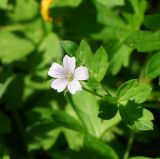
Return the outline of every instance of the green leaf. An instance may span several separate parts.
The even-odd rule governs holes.
[[[43,57],[43,62],[38,66],[40,67],[44,67],[46,65],[50,64],[56,59],[57,59],[61,58],[62,54],[62,50],[60,40],[56,34],[55,33],[51,33],[47,35],[43,40],[39,47],[39,52],[41,52]]]
[[[125,104],[128,100],[132,100],[136,102],[137,103],[141,103],[145,101],[149,96],[151,92],[151,87],[144,83],[141,83],[139,82],[135,79],[131,80],[130,80],[122,84],[118,89],[116,96],[118,100],[119,103],[121,104]]]
[[[147,8],[147,1],[145,0],[127,0],[125,4],[123,13],[122,14],[124,18],[128,23],[130,28],[133,30],[139,30],[141,25],[144,18],[144,14]]]
[[[90,156],[89,158],[96,159],[100,158],[107,159],[118,159],[118,157],[115,151],[109,146],[96,138],[93,137],[88,135],[89,136],[85,136],[84,141],[84,150],[91,155]]]
[[[69,6],[73,7],[77,7],[82,1],[83,0],[54,0],[53,4],[52,5],[52,6],[59,7]]]
[[[110,96],[105,96],[104,98],[103,96],[102,102],[101,100],[100,107],[98,117],[99,117],[105,120],[106,118],[107,120],[113,118],[116,114],[118,110],[117,103],[116,104],[116,99]]]
[[[153,114],[148,110],[144,108],[142,108],[142,107],[130,102],[131,103],[129,103],[125,106],[120,106],[119,108],[120,114],[123,120],[129,127],[135,131],[140,130],[151,130],[153,129],[153,125],[152,121],[154,118]]]
[[[118,73],[123,66],[126,67],[128,67],[129,63],[129,59],[131,54],[133,50],[133,49],[119,42],[114,42],[114,41],[110,43],[107,47],[108,48],[106,48],[109,53],[111,57],[110,58],[110,62],[109,67],[111,71],[112,74],[114,75]]]
[[[91,64],[92,60],[92,53],[91,49],[89,45],[86,41],[82,40],[80,43],[79,47],[76,54],[78,62],[85,66],[87,66],[89,69],[92,68],[92,62]]]
[[[11,19],[17,21],[24,21],[31,20],[37,16],[39,12],[39,7],[38,2],[37,2],[33,0],[17,0],[16,3],[15,7],[13,11],[14,12],[12,12],[8,14]]]
[[[94,56],[93,57],[92,65],[92,69],[91,71],[93,72],[91,72],[95,79],[100,82],[104,77],[106,73],[109,63],[108,62],[108,58],[107,53],[103,47],[101,46],[96,52]]]
[[[81,121],[85,126],[87,128],[88,132],[94,136],[99,136],[101,132],[100,127],[100,119],[98,117],[98,108],[99,110],[98,102],[95,97],[95,96],[87,92],[83,91],[77,93],[73,96],[74,108],[75,111],[79,117]]]
[[[146,66],[145,67],[145,76],[148,78],[152,79],[157,77],[160,76],[160,52],[159,52],[157,53],[156,53],[152,56],[151,57],[147,62]]]
[[[105,6],[95,1],[95,5],[97,10],[97,21],[101,24],[103,24],[103,27],[96,32],[94,32],[90,35],[95,39],[102,40],[111,40],[119,38],[121,39],[129,35],[130,33],[130,31],[128,27],[124,21],[113,11]]]
[[[0,61],[1,59],[3,63],[9,63],[19,60],[23,59],[25,57],[32,52],[35,48],[35,47],[29,40],[22,38],[20,38],[13,34],[8,32],[0,32],[0,48],[1,52],[0,57]]]
[[[8,116],[6,115],[2,112],[0,112],[0,133],[9,133],[11,130],[11,122]]]
[[[144,19],[144,24],[147,28],[155,30],[160,29],[160,23],[159,18],[160,20],[160,14],[155,14],[153,15],[146,15]]]
[[[57,127],[57,124],[53,122],[53,120],[51,117],[51,116],[54,111],[49,105],[46,107],[40,105],[45,105],[42,103],[48,104],[49,96],[48,92],[46,95],[46,98],[44,95],[43,98],[38,100],[38,105],[34,108],[27,112],[27,134],[26,133],[28,148],[29,151],[36,150],[42,148],[46,150],[47,150],[53,146],[56,141],[57,138],[61,131],[61,129]],[[56,104],[57,103],[54,103],[54,107]],[[50,104],[52,104],[51,102]]]
[[[63,111],[56,111],[52,113],[52,117],[56,123],[60,124],[59,125],[73,130],[84,133],[86,132],[86,130],[80,122],[75,119],[75,118]]]
[[[98,2],[104,5],[109,7],[120,6],[124,5],[124,0],[111,0],[113,1],[107,0],[95,0]]]
[[[159,31],[155,32],[145,31],[139,31],[134,33],[130,36],[129,36],[125,42],[129,47],[136,49],[141,52],[148,52],[153,51],[160,50],[160,33]]]
[[[153,159],[153,158],[141,156],[137,156],[129,158],[130,159]]]
[[[67,54],[70,56],[74,56],[78,48],[78,46],[75,42],[67,40],[63,40],[65,41],[61,41],[62,45],[62,46]]]
[[[9,4],[8,6],[8,0],[0,0],[0,9],[8,9]]]

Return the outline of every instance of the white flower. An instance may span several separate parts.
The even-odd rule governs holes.
[[[86,80],[89,78],[88,69],[85,67],[80,67],[76,68],[76,66],[75,57],[70,57],[66,55],[65,55],[63,59],[63,66],[57,63],[53,63],[48,73],[49,76],[56,78],[52,83],[51,86],[54,89],[58,91],[56,92],[61,92],[67,87],[69,91],[73,94],[75,94],[77,90],[78,91],[81,91],[82,89],[82,87],[79,81]]]

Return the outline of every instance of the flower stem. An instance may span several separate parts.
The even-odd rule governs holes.
[[[131,131],[130,137],[128,141],[128,146],[127,144],[126,150],[124,154],[123,159],[128,159],[131,149],[131,148],[133,144],[135,134],[134,131]]]
[[[103,96],[93,91],[83,87],[84,90],[88,92],[101,98],[103,97]]]

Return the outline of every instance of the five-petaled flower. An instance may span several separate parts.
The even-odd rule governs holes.
[[[57,63],[53,63],[48,73],[49,76],[56,78],[52,83],[51,86],[54,89],[58,91],[56,92],[61,92],[67,87],[68,91],[75,95],[76,91],[81,91],[82,89],[82,87],[79,81],[88,80],[89,77],[88,70],[86,67],[80,67],[76,68],[76,62],[75,57],[70,57],[66,55],[65,55],[63,59],[63,66]]]

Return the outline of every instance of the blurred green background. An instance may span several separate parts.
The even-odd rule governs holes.
[[[82,144],[83,134],[63,127],[63,120],[59,124],[51,118],[55,111],[60,110],[64,110],[75,117],[75,114],[66,99],[63,93],[59,94],[50,88],[50,79],[47,74],[50,67],[54,61],[59,62],[65,53],[61,44],[61,40],[71,40],[78,43],[82,40],[86,40],[91,45],[93,52],[102,44],[108,53],[110,65],[108,71],[107,76],[103,79],[102,84],[109,87],[112,91],[116,90],[118,86],[128,79],[141,77],[140,76],[147,54],[138,54],[138,52],[124,44],[123,42],[132,32],[144,29],[151,26],[145,20],[145,15],[158,14],[160,10],[160,4],[159,0],[54,0],[49,4],[48,13],[46,3],[42,5],[42,1],[38,0],[0,0],[0,159],[99,159],[110,159],[119,157],[121,159],[125,150],[128,140],[129,129],[115,117],[112,121],[106,121],[100,126],[105,125],[104,128],[109,127],[107,132],[104,131],[95,142],[88,136],[86,144]],[[159,104],[156,100],[155,103],[151,105],[147,103],[147,107],[152,111],[155,117],[154,123],[155,125],[153,131],[137,133],[135,139],[131,152],[131,156],[148,156],[152,158],[160,156],[160,122],[159,118],[160,114]],[[84,93],[74,97],[75,103],[78,102],[82,110],[87,113],[83,116],[88,120],[89,128],[92,123],[97,131],[98,129],[99,120],[95,119],[98,106],[98,99],[88,93]],[[154,98],[159,98],[159,88],[155,85],[159,82],[157,77],[152,83],[154,89],[157,93]],[[157,29],[160,25],[160,15],[159,20],[153,21],[152,26]],[[104,146],[103,143],[108,143],[109,148]],[[60,114],[57,118],[64,118]],[[99,146],[93,148],[91,144]],[[96,110],[92,110],[95,104]],[[108,158],[104,151],[108,153]]]

